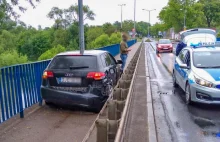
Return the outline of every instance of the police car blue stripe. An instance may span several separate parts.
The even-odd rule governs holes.
[[[216,81],[220,81],[220,68],[218,69],[203,69],[212,76],[215,80]]]

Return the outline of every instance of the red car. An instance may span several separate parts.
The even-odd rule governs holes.
[[[172,54],[173,50],[173,46],[172,42],[168,39],[160,39],[158,43],[156,45],[156,52],[157,54],[161,52],[171,52]]]

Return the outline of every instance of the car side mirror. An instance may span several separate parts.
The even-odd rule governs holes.
[[[179,64],[180,68],[185,69],[191,69],[186,65],[188,64],[180,64],[180,66]]]
[[[117,64],[122,64],[123,63],[122,60],[117,60]]]

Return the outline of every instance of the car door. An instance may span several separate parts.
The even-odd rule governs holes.
[[[113,73],[112,69],[111,60],[107,53],[103,53],[101,56],[104,67],[105,73],[107,77],[108,81],[112,86],[113,84],[113,82],[112,71]]]
[[[117,79],[116,71],[117,73],[116,69],[116,65],[117,65],[115,60],[113,59],[109,53],[106,53],[106,60],[108,63],[109,73],[109,77],[112,83],[112,85],[115,85],[116,83],[116,77]]]
[[[185,54],[186,56],[187,52],[190,52],[186,49],[183,49],[180,53],[178,57],[176,58],[174,68],[175,66],[175,73],[174,71],[176,78],[176,79],[179,85],[183,90],[184,88],[184,87],[182,79],[185,78],[186,74],[186,73],[185,69],[180,68],[180,64],[185,64]]]
[[[115,59],[112,55],[108,53],[108,57],[109,56],[111,60],[111,64],[112,72],[111,73],[114,84],[115,85],[116,85],[118,80],[120,77],[120,67],[117,63]]]

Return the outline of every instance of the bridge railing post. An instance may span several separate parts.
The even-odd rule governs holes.
[[[17,93],[18,96],[19,102],[20,111],[19,109],[20,113],[20,118],[24,118],[24,114],[23,101],[22,95],[21,82],[21,67],[20,66],[16,66],[15,68],[16,72],[16,76],[18,77],[16,77],[17,91],[18,95]]]

